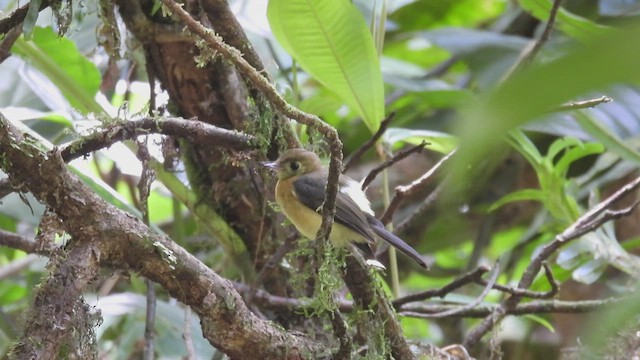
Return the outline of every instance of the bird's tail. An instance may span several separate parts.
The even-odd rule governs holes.
[[[381,222],[374,218],[373,222],[370,219],[372,230],[380,237],[391,245],[399,250],[411,258],[415,261],[421,266],[428,269],[429,267],[419,253],[409,245],[400,238],[387,230]]]

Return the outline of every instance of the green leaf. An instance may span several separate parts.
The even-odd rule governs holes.
[[[101,76],[96,66],[84,57],[71,40],[64,38],[59,38],[50,27],[45,28],[36,27],[33,32],[33,38],[28,41],[22,37],[17,40],[12,48],[12,52],[18,55],[49,78],[60,90],[70,104],[83,114],[94,113],[103,113],[102,107],[93,99],[100,88]]]
[[[574,146],[582,146],[582,144],[577,138],[569,137],[564,137],[554,141],[550,146],[545,157],[549,160],[553,161],[559,153],[560,154],[564,150]]]
[[[545,197],[544,193],[538,189],[523,189],[511,193],[504,196],[491,205],[489,209],[490,212],[495,210],[508,203],[519,201],[529,200],[533,200],[543,202]]]
[[[372,133],[378,130],[379,124],[384,117],[384,93],[382,77],[379,63],[372,37],[361,13],[348,0],[270,0],[267,13],[271,28],[276,38],[286,51],[299,63],[302,68],[326,87],[334,92],[363,118],[367,126]]]
[[[611,28],[600,25],[589,20],[571,13],[560,7],[556,17],[556,25],[561,31],[581,41],[589,41],[595,38],[600,38],[604,35],[611,32]],[[544,22],[548,21],[550,11],[552,7],[552,1],[546,0],[520,0],[519,2],[522,8],[530,13],[539,20]]]
[[[563,155],[555,166],[554,171],[560,176],[564,177],[570,165],[577,160],[585,157],[590,155],[599,154],[605,150],[603,145],[599,143],[589,143],[585,144],[582,144],[582,146],[577,146],[570,149]]]
[[[551,322],[540,316],[532,314],[528,314],[523,316],[533,321],[536,322],[549,330],[550,332],[555,333],[555,329],[551,323]]]
[[[538,169],[543,162],[543,158],[539,151],[535,145],[522,131],[518,130],[512,130],[509,134],[508,140],[512,146],[522,154],[529,162],[533,166],[538,170]]]

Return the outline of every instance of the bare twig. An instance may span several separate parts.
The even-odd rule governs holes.
[[[342,144],[336,130],[316,116],[302,111],[289,104],[277,91],[267,78],[260,73],[244,59],[238,50],[225,44],[221,37],[215,34],[197,21],[177,3],[173,0],[162,0],[163,4],[167,6],[175,15],[183,21],[188,29],[206,42],[210,47],[227,60],[232,62],[240,73],[262,92],[275,109],[290,118],[316,129],[325,136],[330,145],[330,153],[331,153],[325,198],[322,214],[323,218],[318,234],[319,238],[328,238],[332,226],[335,213],[335,204],[338,188],[338,179],[342,169]]]
[[[39,256],[32,254],[17,259],[7,263],[7,264],[0,267],[0,281],[2,281],[9,277],[13,276],[20,272],[33,263],[39,259]]]
[[[551,111],[555,112],[566,111],[583,109],[588,108],[592,108],[603,103],[608,103],[613,101],[613,99],[607,96],[601,96],[603,97],[591,99],[579,101],[574,101],[563,104],[558,106]]]
[[[479,266],[479,267],[455,279],[446,285],[438,289],[433,289],[396,299],[392,302],[393,306],[397,309],[408,303],[419,301],[435,297],[443,297],[449,293],[467,284],[479,281],[484,273],[485,273],[491,270],[486,266]]]
[[[263,281],[270,273],[277,266],[287,253],[293,249],[293,246],[296,240],[298,240],[299,235],[295,233],[295,236],[291,236],[287,238],[284,243],[280,246],[265,264],[256,277],[252,284],[251,289],[246,297],[246,303],[251,304],[258,288]]]
[[[380,219],[382,223],[386,224],[392,219],[393,215],[404,199],[418,192],[431,183],[434,179],[435,175],[450,158],[457,152],[455,150],[444,157],[429,170],[419,178],[408,185],[396,187],[394,196],[386,210]]]
[[[16,27],[10,30],[2,40],[0,44],[0,63],[4,62],[11,54],[10,50],[15,42],[20,36],[22,32],[21,29]]]
[[[21,250],[29,254],[35,254],[49,256],[58,249],[51,243],[40,244],[25,237],[17,234],[0,229],[0,246],[4,246],[15,249]]]
[[[617,304],[625,300],[625,298],[607,298],[609,299],[597,300],[565,301],[555,300],[540,300],[519,304],[512,309],[506,311],[504,315],[550,314],[553,313],[563,313],[574,314],[585,313],[602,310],[603,308]],[[449,310],[458,309],[460,305],[424,304],[407,304],[399,309],[399,314],[403,316],[422,318],[431,318],[431,314]],[[500,305],[479,305],[461,312],[458,312],[451,316],[458,318],[480,318],[488,316],[498,309]]]
[[[183,340],[185,341],[185,345],[187,352],[187,360],[196,360],[197,358],[192,336],[191,325],[192,321],[191,308],[187,305],[185,308],[185,321],[183,335]]]
[[[499,274],[499,267],[498,263],[496,263],[492,272],[492,274],[486,285],[480,295],[473,301],[458,308],[453,309],[435,313],[430,315],[430,317],[435,318],[442,318],[454,316],[457,314],[461,314],[470,309],[474,308],[478,305],[485,299],[489,292],[494,286]]]
[[[338,351],[334,354],[333,359],[342,360],[348,360],[352,358],[351,353],[353,345],[352,339],[349,335],[346,323],[342,315],[339,311],[335,310],[331,316],[331,321],[333,329],[334,335],[338,338],[340,345]]]
[[[526,66],[532,62],[532,61],[549,39],[554,27],[558,11],[559,11],[562,0],[554,0],[549,15],[548,19],[543,32],[539,38],[535,41],[534,45],[525,55],[522,60],[522,64]]]
[[[367,141],[355,151],[351,155],[345,162],[343,172],[345,172],[361,159],[361,157],[370,149],[371,149],[387,130],[389,125],[393,120],[395,116],[395,112],[391,112],[381,123],[379,128],[377,132]]]
[[[361,187],[363,192],[377,176],[380,173],[385,169],[389,167],[412,154],[416,153],[420,153],[428,143],[423,140],[420,144],[412,147],[403,151],[399,152],[391,158],[386,161],[382,164],[376,167],[370,171],[363,181]]]
[[[554,26],[557,13],[560,8],[561,0],[554,0],[550,11],[549,18],[546,24],[543,32],[539,38],[529,42],[527,46],[523,49],[515,63],[505,74],[502,78],[503,81],[523,68],[529,65],[537,55],[543,46],[545,45],[549,38]]]
[[[551,287],[549,291],[544,292],[540,292],[523,289],[515,288],[503,285],[498,284],[494,284],[493,289],[506,293],[513,295],[517,295],[522,297],[538,299],[548,299],[554,297],[558,293],[559,289],[559,284],[554,278],[549,265],[547,262],[543,262],[543,268],[545,272],[545,275]],[[486,285],[487,281],[481,278],[477,282],[480,284]]]
[[[606,222],[613,219],[629,213],[637,206],[638,202],[629,207],[617,212],[607,212],[613,204],[640,186],[640,176],[624,186],[606,199],[585,213],[562,233],[556,236],[554,240],[542,248],[538,254],[530,263],[525,270],[518,284],[518,289],[528,289],[535,279],[545,261],[557,250],[572,240],[576,239],[589,232],[599,227]],[[489,315],[478,325],[469,331],[465,338],[463,345],[468,349],[478,343],[483,336],[487,333],[512,310],[518,305],[522,298],[522,294],[515,294],[505,300]]]
[[[148,201],[150,193],[150,187],[155,178],[154,172],[150,166],[150,156],[147,146],[147,141],[148,137],[145,137],[144,141],[137,141],[138,150],[136,154],[142,165],[142,173],[138,185],[140,210],[142,214],[143,221],[145,225],[149,226],[149,214]],[[145,282],[147,289],[145,325],[143,359],[150,360],[155,358],[155,326],[156,308],[157,302],[156,297],[155,284],[151,279],[146,279]]]
[[[151,133],[157,133],[184,138],[194,143],[220,146],[240,150],[247,150],[256,148],[253,136],[231,130],[221,128],[202,122],[178,118],[167,118],[161,119],[148,117],[142,119],[108,124],[101,130],[79,139],[63,148],[61,152],[63,159],[67,162],[103,148],[108,147],[117,142],[128,139],[134,139],[139,136]]]
[[[412,213],[405,217],[405,219],[398,224],[396,228],[396,234],[404,234],[412,231],[419,227],[423,229],[427,223],[424,220],[426,214],[430,211],[443,190],[446,179],[437,185],[435,189],[419,204],[417,209]]]

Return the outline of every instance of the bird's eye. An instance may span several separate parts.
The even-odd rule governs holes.
[[[294,161],[290,163],[290,166],[291,170],[295,171],[299,169],[300,167],[300,163],[296,161]]]

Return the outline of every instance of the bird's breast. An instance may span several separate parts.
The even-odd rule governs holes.
[[[275,191],[276,200],[285,216],[290,220],[302,235],[310,239],[315,239],[317,233],[320,227],[322,219],[320,214],[300,202],[293,187],[294,178],[278,181]],[[362,237],[346,227],[338,223],[334,223],[329,239],[335,246],[345,246],[351,241],[362,242],[367,240]]]

